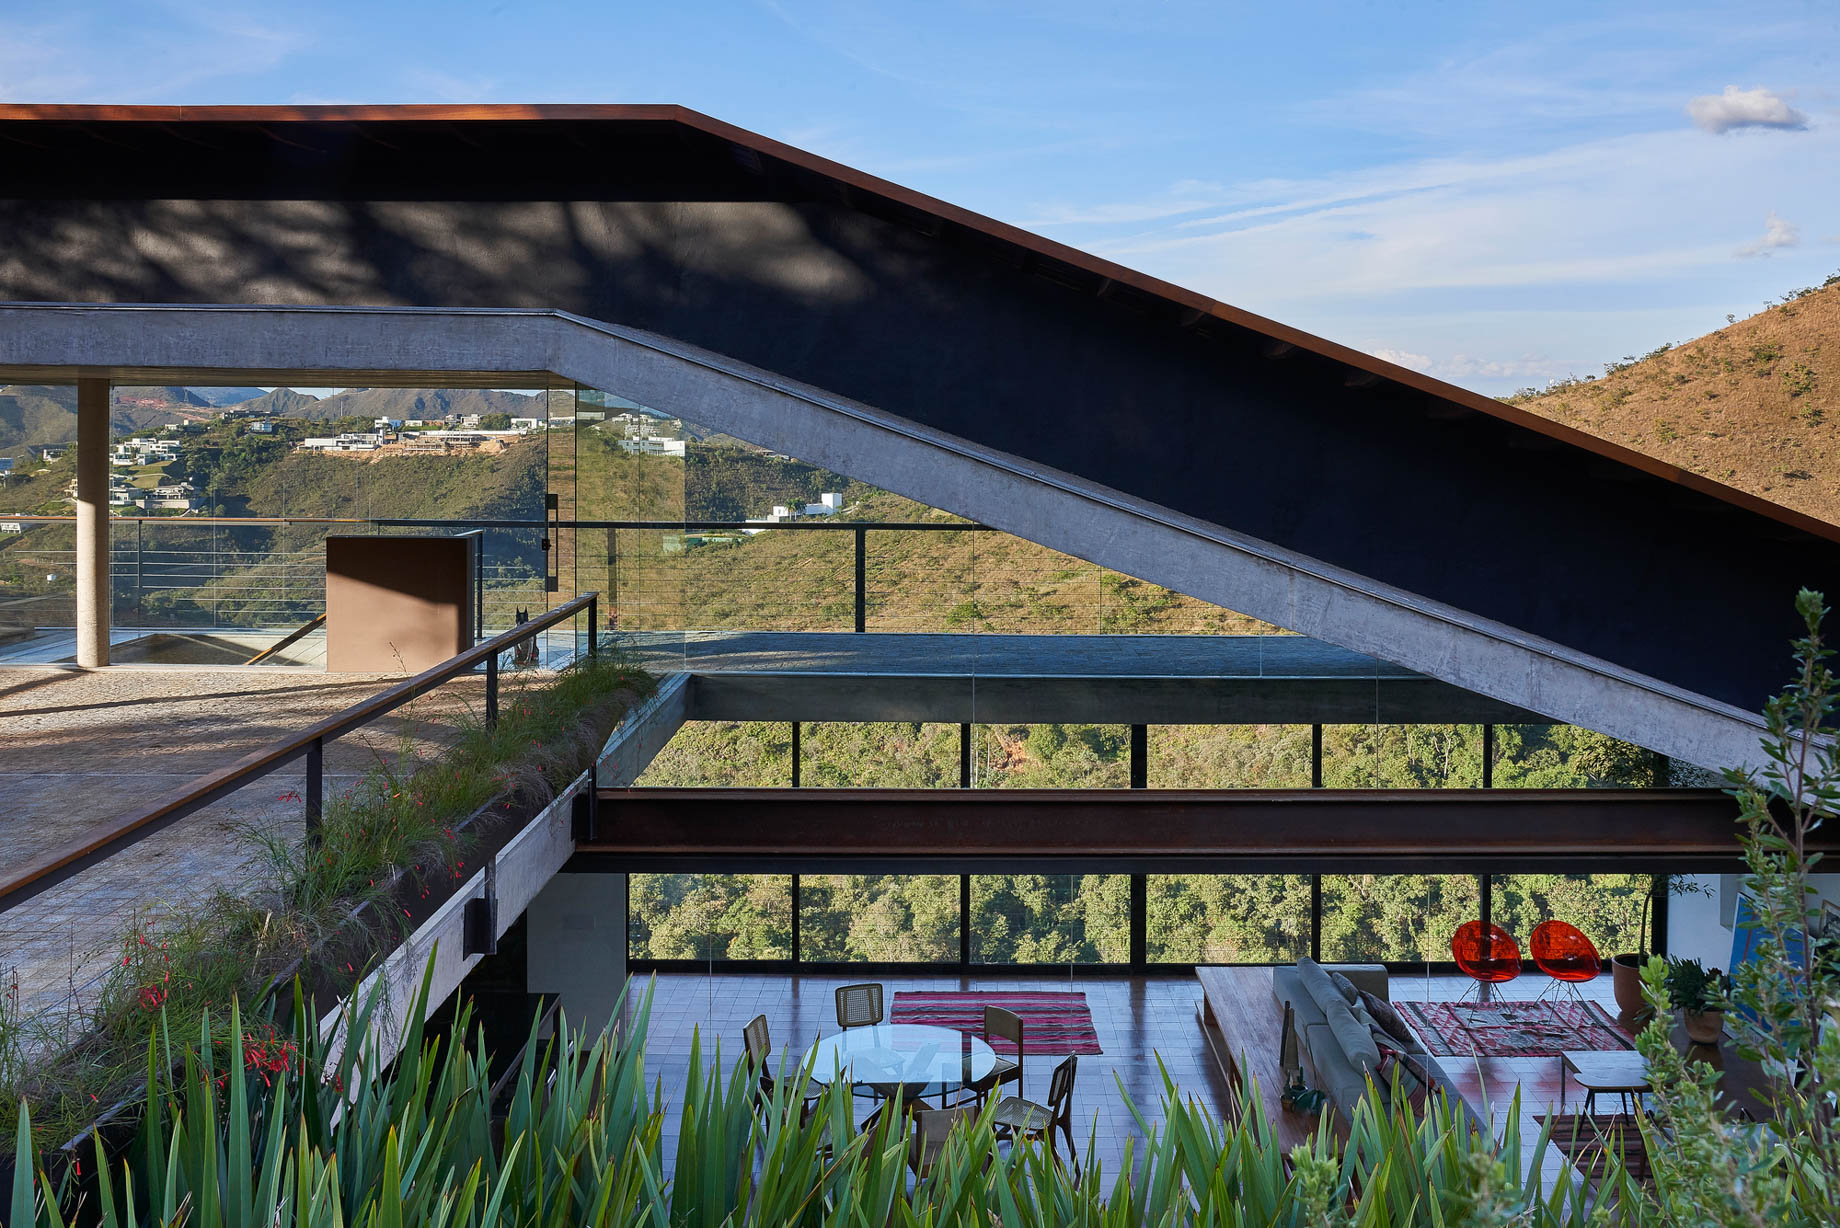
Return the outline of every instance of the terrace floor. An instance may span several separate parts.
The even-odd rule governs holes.
[[[332,675],[299,669],[122,667],[99,671],[48,668],[0,670],[0,845],[9,868],[90,831],[260,747],[278,741],[401,680],[391,675]],[[298,839],[303,819],[304,765],[295,763],[238,791],[0,916],[0,992],[17,988],[20,1008],[30,1014],[78,1010],[91,997],[137,915],[208,896],[217,890],[248,892],[262,883],[259,834]],[[325,789],[329,797],[407,748],[426,754],[443,745],[482,704],[483,678],[468,675],[443,686],[393,714],[328,746]]]
[[[837,1031],[833,993],[837,986],[873,978],[886,986],[889,1011],[902,990],[1070,990],[1085,993],[1103,1054],[1080,1058],[1075,1095],[1075,1138],[1084,1156],[1089,1138],[1107,1173],[1116,1173],[1129,1140],[1142,1138],[1124,1098],[1127,1094],[1150,1124],[1161,1122],[1162,1065],[1186,1097],[1197,1097],[1217,1115],[1225,1112],[1228,1092],[1197,1022],[1200,984],[1189,975],[1094,977],[934,975],[863,977],[720,973],[656,976],[646,1058],[649,1077],[662,1079],[671,1102],[666,1147],[674,1144],[682,1088],[693,1047],[700,1041],[704,1059],[713,1057],[718,1042],[725,1065],[742,1053],[742,1027],[756,1015],[766,1014],[776,1053],[795,1063],[818,1035]],[[1518,1084],[1525,1100],[1542,1111],[1561,1097],[1558,1058],[1442,1058],[1440,1062],[1467,1098],[1503,1106]],[[1390,980],[1391,997],[1403,1001],[1442,1001],[1460,998],[1473,984],[1458,974],[1396,973]],[[1032,1098],[1044,1098],[1058,1054],[1030,1052],[1025,1058],[1024,1091]],[[1536,997],[1550,984],[1543,976],[1526,975],[1500,988],[1500,996],[1517,1000]],[[1585,996],[1615,1011],[1608,974],[1581,987]],[[1579,1098],[1572,1085],[1568,1105]]]

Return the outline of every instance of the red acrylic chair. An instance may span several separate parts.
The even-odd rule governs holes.
[[[1522,967],[1520,951],[1513,937],[1497,926],[1489,925],[1485,931],[1481,921],[1470,921],[1460,926],[1452,937],[1451,950],[1459,969],[1476,982],[1479,999],[1487,1001],[1488,987],[1513,980],[1520,975]]]
[[[1596,978],[1602,971],[1601,958],[1591,941],[1573,925],[1559,920],[1547,920],[1535,927],[1530,936],[1529,954],[1537,968],[1552,980],[1543,994],[1563,991],[1582,1003],[1583,999],[1576,986]]]

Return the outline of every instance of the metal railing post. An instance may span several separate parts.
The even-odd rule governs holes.
[[[858,633],[864,632],[866,628],[866,528],[856,528],[854,535],[855,554],[854,561],[855,620],[854,630]]]
[[[588,656],[593,657],[598,656],[598,593],[589,595],[587,608],[588,622]]]
[[[486,692],[485,723],[488,729],[495,727],[498,719],[498,654],[494,652],[486,658]]]
[[[306,757],[305,803],[305,829],[309,846],[316,846],[320,840],[323,805],[323,760],[324,738],[315,738],[308,746]]]

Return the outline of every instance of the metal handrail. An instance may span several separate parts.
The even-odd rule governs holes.
[[[112,524],[139,523],[168,526],[354,524],[394,527],[454,527],[538,530],[550,527],[569,529],[730,529],[827,531],[907,531],[996,532],[992,526],[974,522],[908,521],[854,521],[825,518],[781,522],[671,519],[667,520],[483,519],[289,517],[146,517],[112,516]],[[0,513],[0,520],[37,523],[75,523],[75,516]]]
[[[497,720],[497,656],[520,642],[585,610],[589,618],[589,654],[597,653],[598,592],[580,596],[355,705],[318,722],[299,733],[246,755],[232,764],[203,775],[140,810],[115,818],[84,836],[47,851],[0,879],[0,914],[7,911],[110,856],[150,836],[245,785],[305,756],[307,760],[306,816],[309,839],[317,832],[323,789],[323,744],[390,712],[484,661],[486,665],[488,726]]]

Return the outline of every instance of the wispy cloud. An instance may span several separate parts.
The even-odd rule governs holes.
[[[1737,255],[1746,258],[1766,256],[1779,249],[1794,247],[1800,244],[1800,230],[1796,224],[1782,218],[1773,211],[1767,215],[1764,235],[1744,245],[1737,250]]]
[[[1761,128],[1799,130],[1807,127],[1809,118],[1771,90],[1761,87],[1745,91],[1734,85],[1727,85],[1721,94],[1697,96],[1687,104],[1686,112],[1695,124],[1706,131],[1720,134],[1743,128]]]

